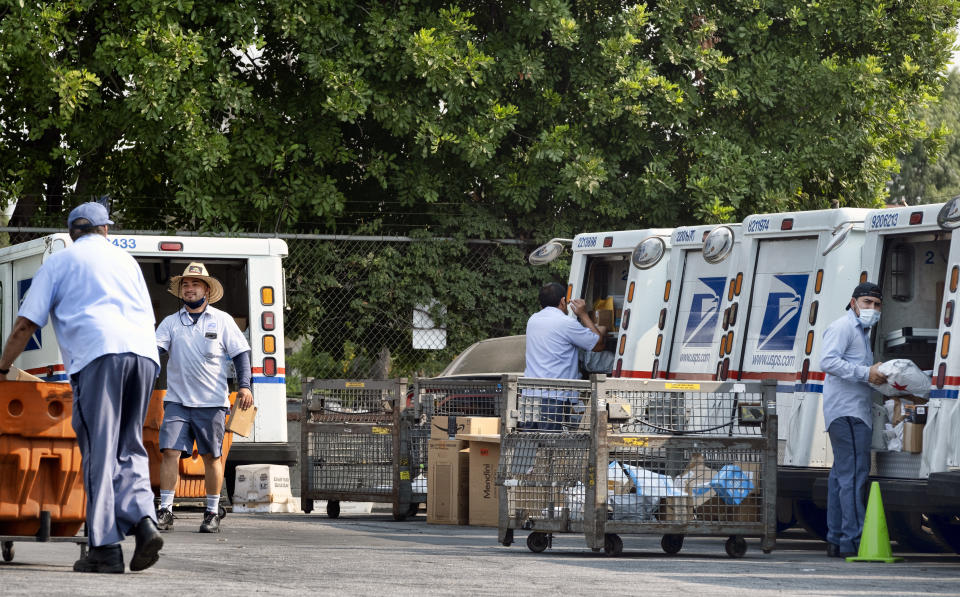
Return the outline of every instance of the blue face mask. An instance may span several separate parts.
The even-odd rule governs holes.
[[[858,318],[860,322],[865,328],[869,328],[876,324],[880,317],[880,312],[873,309],[861,309]]]
[[[194,302],[184,300],[184,304],[190,309],[194,309],[198,308],[204,304],[206,297],[202,297],[199,301],[192,301]]]

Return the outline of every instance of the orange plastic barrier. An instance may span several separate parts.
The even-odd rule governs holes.
[[[155,493],[159,495],[161,465],[162,461],[162,453],[159,446],[159,431],[163,418],[163,399],[167,390],[154,390],[145,420],[143,434],[143,441],[149,457],[151,485]],[[181,458],[179,468],[179,482],[176,488],[176,498],[203,498],[206,494],[204,480],[204,467],[202,459],[198,453],[195,443],[193,453],[187,458]],[[227,432],[224,437],[222,447],[222,460],[225,462],[232,444],[233,432]],[[236,392],[230,394],[229,398],[231,407],[235,400]]]
[[[0,535],[35,535],[40,529],[40,511],[49,511],[51,515],[51,536],[75,536],[84,523],[86,499],[82,481],[81,456],[71,424],[72,396],[69,384],[48,382],[24,382],[0,381],[0,490]]]

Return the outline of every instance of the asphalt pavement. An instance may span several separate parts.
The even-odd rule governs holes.
[[[756,539],[748,539],[748,552],[742,560],[727,557],[721,537],[687,538],[679,555],[667,556],[661,550],[659,536],[625,536],[623,555],[613,558],[586,549],[582,536],[557,534],[552,548],[538,555],[528,551],[522,531],[511,548],[498,545],[496,529],[425,524],[423,516],[399,523],[383,512],[327,518],[325,514],[229,514],[223,521],[221,534],[198,534],[201,513],[177,511],[174,530],[164,534],[165,544],[158,564],[143,572],[118,575],[81,574],[71,571],[80,549],[75,544],[18,542],[12,562],[0,562],[0,595],[160,595],[175,597],[186,595],[490,595],[500,597],[522,595],[720,595],[740,597],[767,595],[960,595],[960,556],[907,554],[903,563],[851,563],[824,556],[824,544],[791,530],[771,554],[763,554]],[[123,544],[125,560],[129,561],[133,548],[132,537]]]

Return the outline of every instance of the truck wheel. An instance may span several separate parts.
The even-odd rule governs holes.
[[[960,554],[960,515],[950,514],[927,514],[929,525],[938,538],[951,548],[955,553]]]
[[[340,514],[340,502],[335,500],[328,500],[326,509],[328,517],[334,519],[338,518]]]
[[[916,553],[940,553],[945,551],[945,547],[937,538],[932,529],[928,526],[926,515],[918,512],[894,511],[888,511],[885,516],[891,539],[896,541],[899,547]]]
[[[778,498],[777,503],[776,512],[777,516],[776,531],[779,534],[793,527],[798,523],[794,511],[793,501],[789,499]]]
[[[797,522],[802,528],[822,541],[826,541],[827,531],[827,517],[826,510],[818,507],[814,502],[807,500],[796,500],[794,511],[796,516]]]

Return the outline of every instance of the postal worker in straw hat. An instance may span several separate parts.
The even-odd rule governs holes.
[[[170,530],[173,526],[172,508],[179,477],[179,459],[190,456],[195,441],[204,464],[206,503],[204,518],[199,530],[205,533],[219,532],[219,498],[224,475],[221,449],[225,431],[225,418],[230,406],[227,382],[229,361],[233,361],[238,386],[237,407],[244,410],[253,405],[249,344],[232,317],[223,311],[211,306],[224,296],[222,284],[209,274],[204,264],[195,262],[187,265],[182,275],[171,277],[169,291],[182,300],[181,309],[165,318],[156,330],[156,341],[161,353],[169,353],[167,368],[167,393],[164,400],[164,416],[159,435],[159,441],[163,456],[160,487],[161,501],[157,516],[160,530]]]

